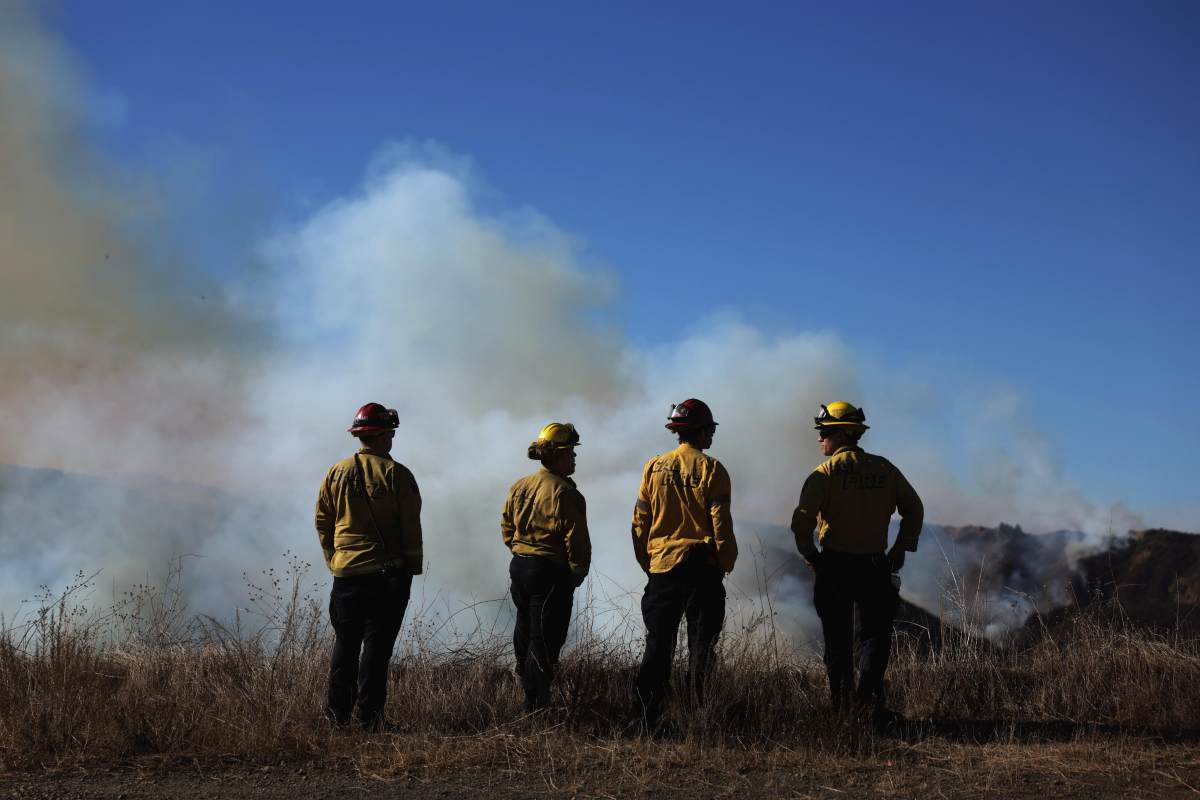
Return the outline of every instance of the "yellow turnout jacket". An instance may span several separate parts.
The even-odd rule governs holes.
[[[389,457],[361,449],[356,456],[342,460],[331,467],[320,489],[316,506],[315,525],[327,566],[334,576],[340,577],[378,572],[387,567],[401,567],[415,575],[421,573],[423,566],[422,531],[420,519],[421,498],[415,478],[409,470]]]
[[[588,573],[591,557],[591,544],[586,518],[586,502],[570,477],[562,477],[543,467],[536,472],[520,479],[512,485],[501,514],[501,532],[504,543],[514,554],[544,557],[568,565],[575,575],[582,577]]]
[[[853,554],[873,554],[885,552],[888,542],[888,526],[893,513],[898,510],[902,518],[897,542],[906,551],[915,551],[923,522],[923,506],[919,496],[900,471],[886,459],[853,446],[840,448],[809,475],[802,488],[799,503],[792,516],[791,527],[799,550],[807,559],[817,552],[812,536],[814,528],[819,525],[818,534],[822,549]]]
[[[705,549],[710,563],[727,573],[732,572],[737,556],[737,546],[730,509],[731,483],[728,473],[721,463],[690,444],[684,443],[674,450],[651,458],[645,465],[632,521],[632,536],[635,555],[644,571],[656,573],[667,572],[679,564],[691,548],[699,546]]]

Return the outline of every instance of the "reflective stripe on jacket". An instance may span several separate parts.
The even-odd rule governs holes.
[[[421,574],[423,566],[422,533],[420,518],[421,498],[415,478],[407,468],[387,456],[361,450],[356,456],[342,460],[330,468],[320,490],[316,506],[315,523],[327,566],[334,576],[341,577],[380,571],[385,567],[398,566],[415,575]]]
[[[690,444],[684,443],[674,450],[654,457],[646,463],[633,516],[632,533],[635,556],[644,571],[656,573],[666,572],[679,565],[692,547],[705,547],[709,561],[726,573],[732,572],[737,556],[737,546],[730,509],[731,483],[728,473],[721,463]]]
[[[590,568],[591,547],[586,518],[586,502],[570,477],[562,477],[543,467],[538,471],[515,482],[511,488],[501,513],[501,532],[504,543],[514,554],[540,556],[568,565],[577,576],[585,576]]]
[[[822,548],[853,554],[872,554],[885,552],[888,544],[888,526],[893,513],[898,510],[902,518],[897,543],[906,551],[915,551],[923,522],[923,506],[919,496],[900,471],[884,457],[868,453],[857,447],[845,447],[838,450],[811,473],[803,485],[799,503],[793,514],[791,525],[799,551],[808,558],[817,551],[812,539],[813,528],[819,524],[818,535]]]

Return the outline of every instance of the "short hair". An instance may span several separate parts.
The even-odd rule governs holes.
[[[355,438],[358,438],[363,444],[367,444],[381,440],[390,437],[394,435],[394,430],[383,430],[367,433],[366,432],[357,434]]]
[[[715,432],[715,425],[711,426],[701,426],[685,428],[677,431],[678,442],[696,445],[703,434],[707,431]]]
[[[847,426],[833,426],[836,433],[844,433],[849,440],[854,443],[857,443],[863,434],[864,431],[851,428]]]

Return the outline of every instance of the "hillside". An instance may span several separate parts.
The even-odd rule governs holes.
[[[1068,624],[1074,616],[1084,611],[1101,608],[1115,617],[1114,622],[1152,629],[1164,633],[1176,632],[1191,639],[1200,636],[1200,536],[1190,533],[1157,529],[1135,532],[1109,549],[1080,559],[1074,579],[1076,590],[1071,602],[1052,611],[1041,621],[1031,620],[1030,627],[1046,626],[1054,630]]]

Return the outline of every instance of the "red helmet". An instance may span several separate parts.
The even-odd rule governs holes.
[[[707,404],[698,399],[691,398],[673,406],[665,428],[676,432],[692,429],[714,427],[719,424],[714,421],[712,413]]]
[[[398,415],[396,409],[387,409],[381,404],[372,402],[364,405],[357,411],[352,426],[347,430],[354,436],[377,433],[398,428]]]

